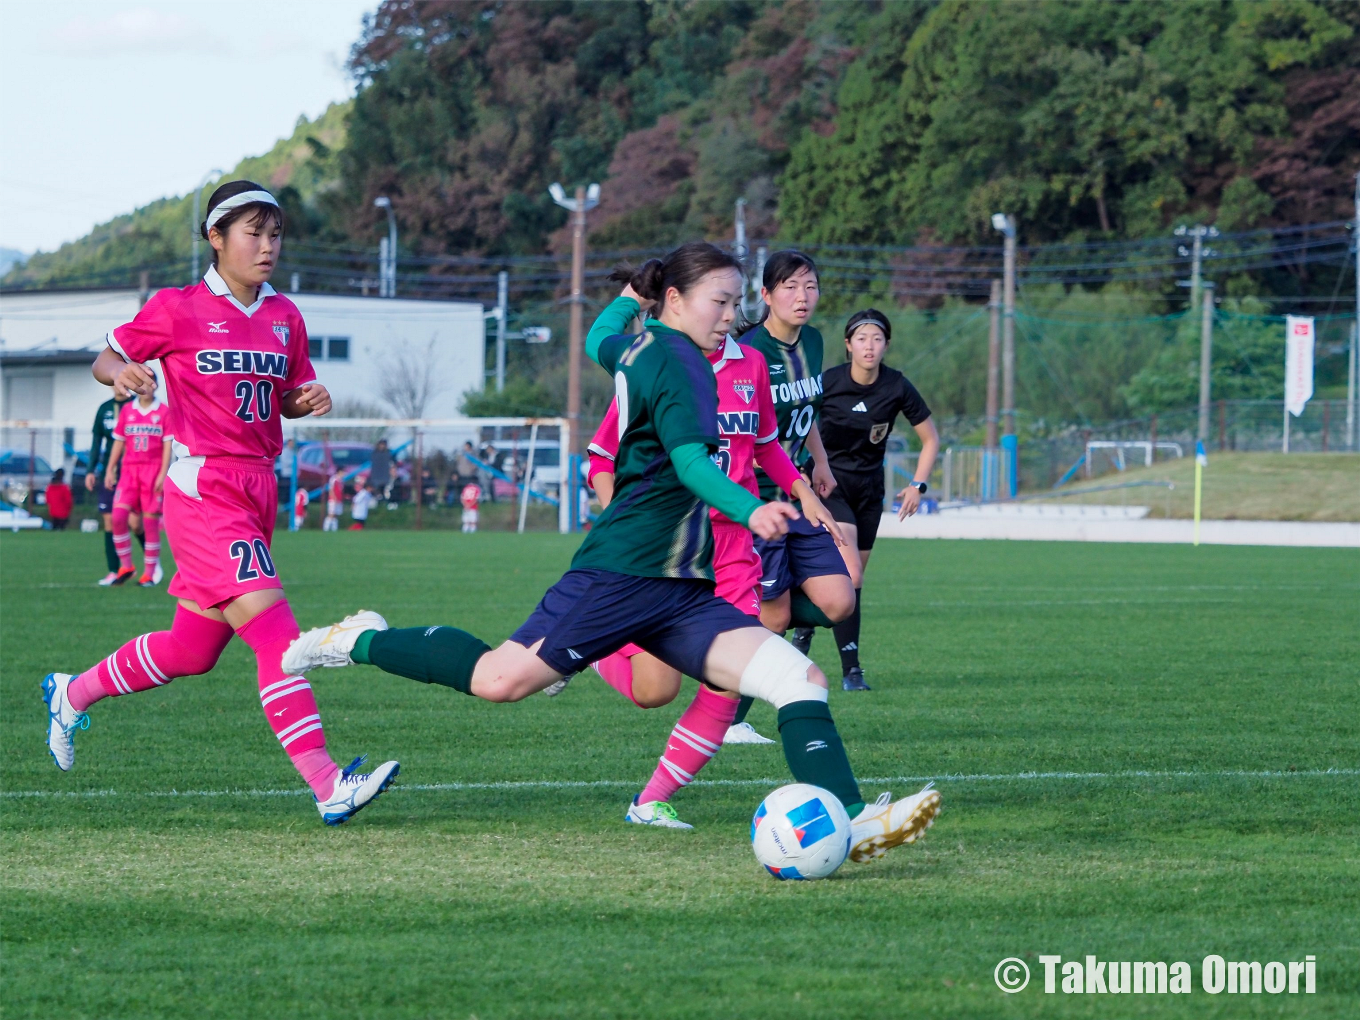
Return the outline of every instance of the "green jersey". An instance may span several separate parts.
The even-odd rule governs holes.
[[[741,337],[740,342],[754,348],[764,356],[768,364],[772,395],[778,423],[779,437],[791,461],[800,468],[810,459],[805,447],[807,437],[818,415],[822,398],[823,338],[819,331],[810,326],[804,325],[792,346],[777,339],[761,323]],[[758,466],[756,472],[761,498],[767,500],[784,499],[781,489]]]
[[[703,444],[712,452],[719,447],[716,379],[711,365],[690,338],[651,319],[641,335],[612,335],[600,341],[596,361],[614,376],[622,435],[615,463],[615,489],[613,499],[592,528],[572,561],[572,568],[594,568],[635,576],[713,580],[713,543],[708,506],[682,484],[669,454],[686,445]]]
[[[92,436],[92,441],[87,466],[87,472],[96,474],[102,484],[103,470],[107,467],[114,440],[113,432],[118,420],[121,408],[126,401],[110,399],[100,405],[95,415]]]

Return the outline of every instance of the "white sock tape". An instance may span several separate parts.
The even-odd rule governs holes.
[[[828,689],[808,681],[808,671],[813,665],[812,661],[780,637],[771,634],[752,657],[742,673],[738,690],[741,694],[766,701],[778,709],[793,702],[814,700],[826,703],[828,699]]]

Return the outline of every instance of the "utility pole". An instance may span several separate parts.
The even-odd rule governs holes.
[[[992,216],[992,226],[1004,236],[1002,344],[1002,401],[1001,414],[1005,421],[1005,430],[1000,444],[1006,453],[1007,468],[1006,473],[1008,496],[1014,499],[1018,490],[1018,441],[1015,428],[1015,405],[1014,374],[1015,369],[1014,326],[1016,286],[1016,223],[1014,217],[998,212]]]
[[[572,236],[573,240],[569,332],[568,398],[567,415],[570,433],[569,450],[572,457],[579,457],[581,358],[583,343],[583,305],[585,300],[583,290],[586,212],[599,204],[600,187],[594,182],[589,187],[577,186],[574,199],[567,199],[561,183],[554,183],[548,188],[555,203],[572,213]]]
[[[386,209],[390,235],[380,243],[380,297],[396,298],[397,227],[396,221],[390,198],[386,196],[379,196],[374,201],[374,207]]]
[[[998,447],[999,418],[998,412],[1000,359],[1000,326],[1002,295],[1002,281],[992,280],[989,304],[990,316],[988,354],[986,399],[986,446],[990,452]]]
[[[496,390],[501,393],[504,389],[506,356],[506,322],[508,314],[508,271],[499,271],[498,277],[497,329],[496,342]]]
[[[224,172],[220,170],[213,170],[206,175],[194,190],[193,203],[193,222],[191,226],[192,275],[191,284],[195,284],[200,280],[199,264],[199,251],[198,246],[202,231],[202,220],[200,209],[201,190],[211,181],[220,178]]]
[[[1207,441],[1210,425],[1212,351],[1214,300],[1214,292],[1213,283],[1203,285],[1203,301],[1202,306],[1199,396],[1197,439],[1201,442]]]
[[[1360,397],[1360,172],[1357,172],[1354,200],[1355,221],[1352,237],[1354,249],[1354,265],[1356,284],[1356,299],[1355,306],[1356,320],[1352,330],[1349,357],[1346,436],[1348,449],[1354,450],[1357,442],[1356,432],[1360,410],[1356,403]]]
[[[1189,237],[1193,240],[1190,249],[1183,245],[1178,246],[1178,253],[1183,257],[1189,256],[1192,260],[1190,286],[1190,309],[1192,310],[1200,304],[1200,292],[1202,285],[1202,261],[1204,256],[1214,252],[1205,250],[1203,243],[1205,237],[1213,238],[1219,236],[1219,231],[1214,227],[1197,224],[1189,227],[1182,225],[1175,228],[1174,233],[1177,237]]]

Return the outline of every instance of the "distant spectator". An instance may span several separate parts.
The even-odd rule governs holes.
[[[369,512],[372,507],[378,501],[372,482],[367,482],[358,487],[352,499],[351,508],[351,514],[353,522],[349,529],[353,531],[364,530]]]
[[[475,484],[468,484],[461,490],[460,501],[463,507],[461,519],[461,530],[465,533],[472,533],[477,531],[479,514],[478,504],[481,497],[480,487]]]
[[[487,443],[482,450],[482,459],[486,467],[479,472],[479,483],[487,502],[496,502],[495,487],[496,476],[492,474],[492,470],[499,470],[501,466],[500,462],[502,456],[493,444]]]
[[[46,490],[46,497],[50,520],[54,530],[66,530],[73,506],[73,493],[64,480],[64,469],[58,468],[53,474]]]
[[[391,454],[385,439],[380,439],[375,446],[372,453],[369,480],[376,492],[381,494],[384,499],[389,498],[392,481],[391,460]]]
[[[460,490],[469,484],[476,484],[478,479],[478,466],[475,459],[475,452],[471,441],[466,441],[456,457],[455,461],[456,487]]]

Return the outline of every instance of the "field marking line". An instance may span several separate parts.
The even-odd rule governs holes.
[[[1360,775],[1360,768],[1302,770],[1133,770],[1109,772],[1026,772],[1007,774],[953,774],[883,777],[860,777],[859,783],[869,786],[924,782],[1017,782],[1051,780],[1083,780],[1151,778],[1292,778]],[[308,789],[173,790],[120,792],[115,790],[63,791],[0,791],[0,799],[74,798],[89,799],[113,797],[180,798],[305,796],[311,793]],[[638,780],[598,780],[590,781],[540,780],[534,781],[461,782],[394,785],[389,792],[441,792],[491,790],[634,788],[646,781]],[[786,778],[698,780],[688,785],[692,787],[771,787],[785,784]]]

